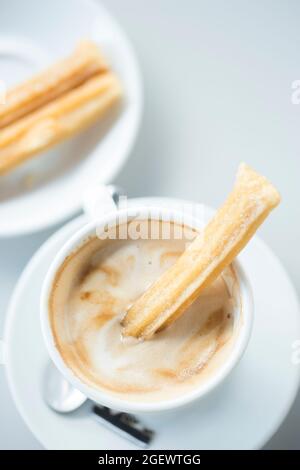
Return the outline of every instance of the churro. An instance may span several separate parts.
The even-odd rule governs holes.
[[[265,178],[254,171],[245,164],[241,164],[238,171],[234,187],[224,204],[204,229],[187,248],[181,256],[128,310],[123,320],[123,335],[146,339],[151,337],[154,333],[177,319],[197,297],[202,290],[216,279],[226,267],[230,264],[251,238],[268,215],[280,202],[280,195],[271,183]]]
[[[110,73],[96,75],[77,87],[41,108],[0,131],[0,174],[6,172],[39,152],[46,150],[65,139],[81,131],[101,117],[112,105],[118,101],[121,95],[121,84],[114,74]]]
[[[5,103],[0,106],[0,129],[13,123],[19,119],[43,106],[84,82],[96,74],[107,71],[107,65],[98,47],[92,41],[82,41],[78,45],[72,55],[58,62],[26,81],[14,87],[8,91],[5,97]]]

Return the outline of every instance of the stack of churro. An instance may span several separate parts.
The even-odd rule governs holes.
[[[279,193],[268,180],[254,171],[245,164],[240,164],[235,186],[224,204],[205,228],[203,233],[199,234],[173,266],[168,270],[130,307],[123,320],[123,336],[133,336],[139,338],[149,338],[157,331],[176,320],[196,298],[207,285],[213,282],[232,261],[247,243],[274,207],[278,205],[280,201]]]
[[[105,114],[121,97],[121,87],[118,79],[109,69],[98,47],[90,41],[85,41],[79,44],[71,56],[55,64],[40,74],[8,91],[5,104],[0,106],[0,174],[10,170],[34,155],[51,147],[65,139],[83,130]]]

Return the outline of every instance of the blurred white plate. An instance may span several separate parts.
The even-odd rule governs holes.
[[[272,251],[255,236],[240,256],[246,269],[254,293],[255,311],[254,328],[245,354],[232,374],[218,389],[189,408],[158,416],[143,416],[141,420],[157,432],[151,448],[157,449],[260,449],[278,428],[286,416],[294,400],[299,386],[300,368],[291,362],[292,345],[299,336],[300,326],[299,308],[295,292],[286,272]],[[7,313],[4,337],[5,367],[10,388],[19,411],[32,432],[47,449],[133,449],[135,446],[93,420],[86,406],[69,415],[59,415],[50,410],[44,402],[41,395],[42,378],[49,358],[41,333],[39,315],[39,301],[41,286],[51,260],[60,248],[87,220],[83,215],[67,224],[47,241],[32,258],[22,275],[16,287]],[[187,201],[148,198],[128,200],[130,205],[169,206],[188,208]]]
[[[31,160],[9,174],[0,177],[0,236],[10,236],[33,232],[62,221],[80,211],[82,196],[85,188],[95,182],[107,183],[111,182],[128,157],[138,129],[141,114],[142,98],[140,75],[134,53],[127,37],[115,21],[99,3],[93,0],[52,0],[48,2],[37,0],[2,0],[0,19],[0,91],[2,98],[6,86],[8,87],[26,78],[39,69],[71,52],[79,39],[87,37],[94,40],[100,44],[112,67],[121,78],[125,92],[125,98],[121,110],[95,125],[82,134]]]

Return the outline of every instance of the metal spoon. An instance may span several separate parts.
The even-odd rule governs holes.
[[[46,368],[42,386],[43,398],[50,408],[59,413],[67,413],[75,411],[85,403],[87,399],[87,397],[69,383],[60,373],[51,361],[50,361]]]
[[[44,400],[51,409],[59,413],[68,413],[76,411],[79,408],[87,401],[87,397],[71,385],[60,373],[53,363],[50,361],[45,370],[42,386],[42,392]],[[147,447],[150,443],[154,435],[153,431],[143,426],[136,417],[127,413],[113,411],[109,408],[102,406],[92,404],[90,412],[95,418],[115,432],[142,447]]]

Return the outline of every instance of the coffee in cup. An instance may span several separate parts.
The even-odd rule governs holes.
[[[238,278],[234,265],[227,267],[215,282],[208,286],[178,320],[155,334],[152,338],[146,341],[122,337],[122,318],[130,305],[174,263],[197,233],[195,229],[167,221],[143,219],[138,221],[139,230],[134,233],[141,236],[132,236],[132,220],[115,227],[114,237],[98,238],[95,234],[82,241],[80,245],[68,255],[56,273],[49,297],[49,319],[55,345],[65,364],[80,381],[95,389],[128,401],[148,403],[175,399],[204,384],[225,364],[235,344],[242,319],[242,302]]]

